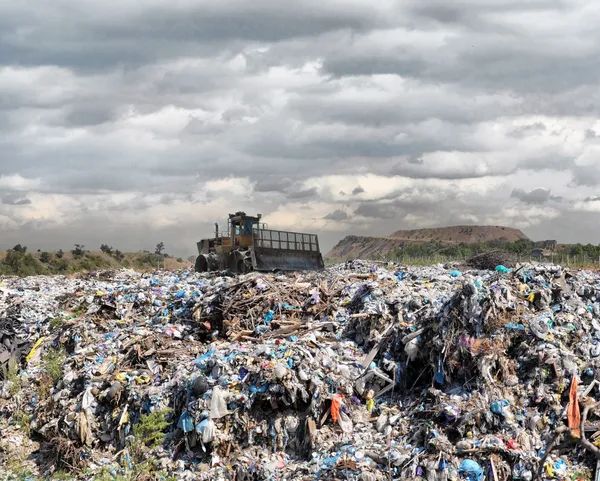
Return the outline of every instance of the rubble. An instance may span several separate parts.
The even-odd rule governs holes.
[[[466,262],[469,267],[476,269],[485,269],[492,270],[499,266],[508,266],[513,265],[512,255],[502,250],[494,250],[492,251],[484,252],[470,257]]]
[[[0,399],[0,435],[26,446],[35,441],[26,463],[33,479],[113,479],[264,480],[471,480],[595,480],[600,450],[600,414],[598,404],[600,374],[600,273],[568,270],[549,264],[460,271],[448,266],[414,267],[354,261],[313,273],[228,275],[191,273],[187,271],[141,274],[125,270],[74,278],[52,277],[5,278],[0,285]],[[0,444],[0,460],[5,467],[12,454]],[[18,474],[12,468],[3,473],[7,480]]]

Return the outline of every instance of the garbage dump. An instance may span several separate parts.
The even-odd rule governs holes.
[[[126,270],[96,273],[75,278],[59,277],[4,278],[0,284],[0,459],[5,479],[40,479],[327,480],[338,479],[363,481],[398,480],[599,480],[600,436],[600,273],[568,270],[552,265],[497,266],[492,270],[459,270],[452,266],[413,267],[353,261],[318,272],[232,276],[225,273],[161,272],[141,274]]]

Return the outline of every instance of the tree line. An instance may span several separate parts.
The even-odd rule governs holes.
[[[15,275],[19,276],[64,274],[83,271],[92,271],[102,269],[115,268],[114,261],[125,267],[132,267],[144,269],[152,269],[164,267],[164,259],[172,257],[164,251],[166,246],[161,242],[156,245],[154,252],[146,251],[127,256],[120,250],[106,244],[100,245],[100,251],[115,260],[113,261],[88,250],[81,244],[74,244],[74,248],[70,250],[70,256],[66,256],[62,249],[55,252],[48,252],[39,250],[35,253],[29,252],[27,246],[19,244],[8,250],[0,262],[0,275]],[[183,262],[182,258],[178,258],[177,262]]]
[[[465,259],[475,255],[496,250],[501,250],[522,257],[529,257],[536,248],[535,242],[525,239],[521,239],[514,242],[509,242],[498,240],[470,244],[462,243],[449,245],[439,242],[429,242],[418,244],[407,244],[393,251],[390,257],[401,258],[424,258],[438,256],[457,259]],[[600,256],[600,244],[577,244],[565,245],[552,251],[555,258],[581,258],[586,257],[592,260],[597,260]]]

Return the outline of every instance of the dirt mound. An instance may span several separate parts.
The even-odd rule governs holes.
[[[500,226],[454,226],[449,227],[409,230],[400,230],[390,235],[389,237],[400,239],[423,242],[465,243],[475,243],[495,240],[499,240],[507,242],[514,242],[520,239],[528,239],[526,235],[518,229]]]
[[[429,243],[438,243],[444,245],[448,245],[464,243],[471,244],[494,241],[513,242],[523,239],[528,239],[526,235],[518,229],[500,226],[455,226],[412,230],[399,230],[388,236],[348,236],[343,239],[329,252],[324,256],[331,259],[371,258],[384,255],[408,244]]]

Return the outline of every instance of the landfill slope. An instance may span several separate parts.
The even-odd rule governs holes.
[[[592,480],[596,468],[600,366],[600,274],[542,265],[462,272],[450,267],[375,266],[357,261],[310,273],[227,275],[203,275],[182,271],[142,274],[125,270],[99,273],[80,278],[54,277],[5,278],[0,284],[0,475],[5,479],[156,480],[409,480]]]
[[[408,244],[434,243],[442,245],[448,245],[464,243],[471,244],[494,241],[513,242],[523,239],[528,240],[527,236],[518,229],[500,226],[454,226],[448,227],[408,230],[399,230],[387,236],[380,237],[374,236],[359,236],[351,235],[344,238],[330,251],[326,254],[326,258],[339,260],[372,258],[385,255]]]
[[[437,228],[431,228],[408,230],[400,230],[393,233],[390,237],[407,240],[423,242],[462,243],[474,243],[487,242],[497,240],[501,240],[505,242],[515,242],[519,240],[528,240],[528,237],[519,229],[501,226],[476,226],[456,226]]]

